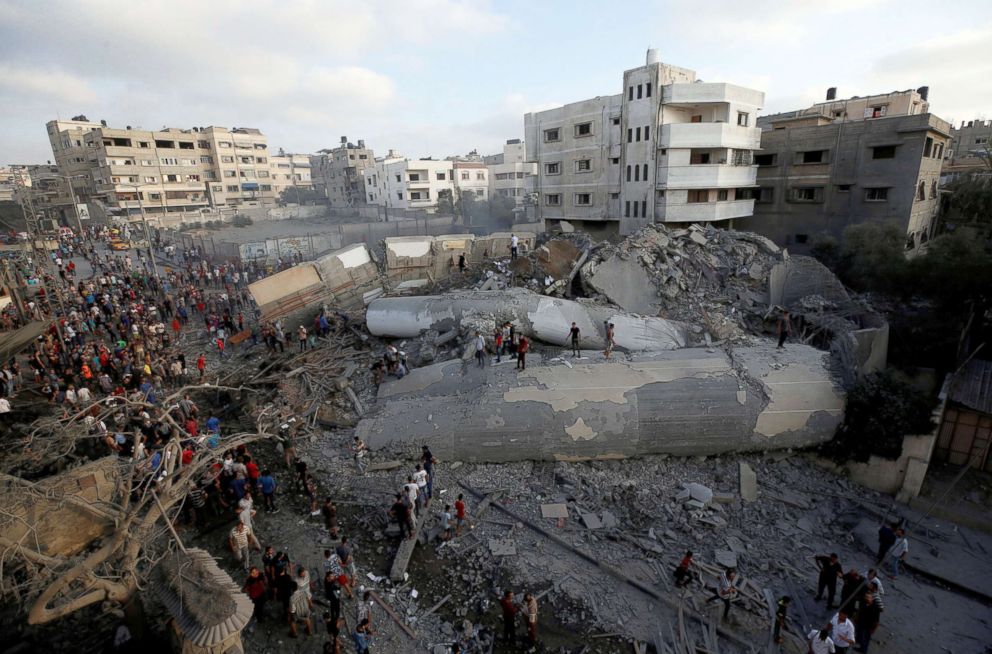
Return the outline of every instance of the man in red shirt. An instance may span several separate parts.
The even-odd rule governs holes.
[[[526,354],[529,350],[529,340],[523,334],[520,338],[517,349],[517,369],[521,370],[525,370],[526,366],[525,361]]]
[[[516,616],[519,611],[519,608],[514,601],[514,593],[508,589],[500,600],[503,614],[503,635],[504,641],[515,646],[515,624]]]
[[[459,494],[457,499],[454,504],[456,515],[456,528],[455,535],[460,537],[460,532],[462,525],[468,522],[463,494]],[[470,524],[470,530],[472,528]]]
[[[248,480],[253,492],[257,494],[258,482],[260,475],[260,471],[256,463],[252,460],[250,456],[246,455],[244,457],[244,464],[246,468]]]
[[[196,366],[199,372],[201,382],[205,373],[205,367],[206,365],[205,356],[202,352],[197,359]]]

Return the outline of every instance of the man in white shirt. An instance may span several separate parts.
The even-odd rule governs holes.
[[[422,507],[427,507],[429,504],[429,499],[426,492],[427,480],[428,474],[423,468],[421,464],[417,464],[413,479],[417,486],[418,513]]]
[[[722,574],[718,581],[717,593],[707,599],[707,603],[716,600],[721,600],[724,604],[723,619],[727,620],[731,606],[731,602],[736,599],[738,591],[737,587],[739,582],[735,570],[731,569]]]
[[[836,650],[834,642],[829,635],[831,629],[825,628],[819,630],[813,629],[807,636],[809,643],[809,652],[812,654],[833,654]]]
[[[479,331],[476,331],[475,338],[475,357],[480,368],[484,367],[485,353],[485,339]]]
[[[403,486],[403,491],[407,496],[411,505],[413,508],[415,513],[420,510],[420,504],[418,500],[418,487],[412,476],[408,476],[408,483]]]
[[[894,579],[899,575],[899,566],[900,562],[904,562],[908,553],[908,539],[903,528],[896,529],[896,541],[890,549],[889,553],[892,558],[892,571],[891,578]]]
[[[511,260],[516,259],[518,254],[518,250],[519,238],[515,234],[511,234]]]
[[[837,654],[846,654],[850,647],[855,646],[855,630],[853,622],[849,619],[846,611],[841,610],[831,618],[832,629],[831,634]]]

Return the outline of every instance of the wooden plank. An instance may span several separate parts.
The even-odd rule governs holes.
[[[393,620],[411,639],[416,640],[416,635],[410,627],[404,623],[398,614],[374,591],[369,591],[370,595],[374,601],[380,605]]]

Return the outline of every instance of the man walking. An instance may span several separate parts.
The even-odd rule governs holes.
[[[865,592],[862,600],[855,616],[855,640],[858,646],[860,652],[867,654],[872,635],[879,625],[882,609],[872,592]]]
[[[790,312],[788,310],[784,310],[777,323],[777,328],[779,340],[778,341],[778,349],[783,348],[784,343],[791,334]]]
[[[433,496],[434,476],[434,465],[438,462],[427,445],[423,445],[422,448],[421,460],[423,467],[427,474],[426,496],[429,503]]]
[[[580,356],[579,342],[580,334],[580,330],[575,322],[572,322],[569,333],[572,351],[575,358]]]
[[[791,599],[789,596],[783,596],[778,600],[773,633],[773,639],[776,644],[782,644],[784,640],[781,634],[788,620],[788,609]]]
[[[894,579],[898,576],[900,563],[904,563],[908,553],[908,541],[904,529],[900,528],[895,531],[896,541],[889,550],[892,561],[892,573],[891,578]]]
[[[821,600],[825,589],[828,595],[827,604],[828,609],[837,608],[834,603],[837,579],[843,577],[842,568],[836,553],[832,553],[828,556],[821,555],[813,557],[819,572],[816,600]]]
[[[485,340],[480,331],[475,331],[475,357],[480,368],[484,367],[485,353],[486,343],[485,345]]]
[[[615,325],[612,323],[607,323],[606,336],[606,347],[604,353],[604,358],[609,359],[615,346]]]
[[[850,648],[855,645],[855,630],[853,622],[850,620],[846,611],[842,609],[831,618],[832,631],[831,632],[837,654],[847,654]]]
[[[714,595],[707,599],[707,603],[717,600],[724,602],[723,620],[726,620],[729,615],[732,600],[736,598],[738,581],[735,570],[729,569],[721,575],[718,581],[718,586],[717,591]]]
[[[528,638],[530,645],[534,646],[537,642],[538,605],[535,597],[530,593],[526,593],[524,599],[524,606],[526,614],[528,629]]]

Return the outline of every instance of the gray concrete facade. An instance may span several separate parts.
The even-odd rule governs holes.
[[[429,444],[439,457],[463,461],[565,460],[621,458],[654,453],[689,455],[808,446],[829,440],[842,417],[844,394],[828,366],[828,354],[807,346],[793,345],[778,351],[772,344],[730,351],[691,349],[632,356],[624,360],[605,362],[600,353],[588,353],[568,366],[531,357],[526,371],[515,371],[513,361],[481,369],[456,359],[415,370],[401,380],[384,382],[370,416],[359,423],[357,433],[372,449]]]

